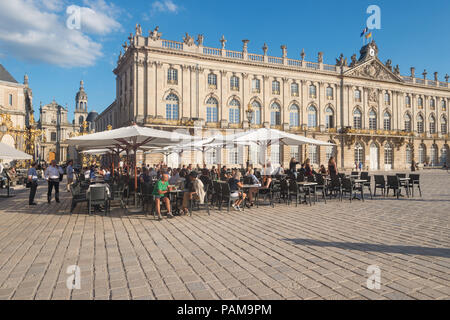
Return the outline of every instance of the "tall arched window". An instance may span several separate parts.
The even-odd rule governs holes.
[[[424,133],[424,119],[422,115],[419,115],[417,118],[417,132],[421,134],[422,133]]]
[[[168,83],[171,84],[177,84],[178,80],[178,70],[177,70],[173,68],[169,68],[168,71]]]
[[[326,90],[326,95],[328,100],[333,100],[334,96],[334,91],[332,87],[327,87]]]
[[[435,107],[435,102],[434,98],[431,98],[429,104],[431,109],[434,109]]]
[[[423,108],[423,98],[419,97],[417,101],[418,106],[419,108]]]
[[[272,104],[271,109],[271,124],[272,126],[276,126],[281,125],[281,108],[279,104],[275,102],[275,103]]]
[[[411,116],[409,114],[405,114],[404,121],[404,128],[406,132],[411,132],[412,130],[411,120]]]
[[[327,107],[325,111],[325,116],[326,128],[329,129],[334,128],[334,111],[331,107]]]
[[[390,131],[391,129],[391,116],[389,112],[385,112],[384,115],[384,119],[383,124],[384,126],[384,130]]]
[[[446,111],[446,102],[447,101],[443,100],[441,102],[441,109],[442,111]]]
[[[448,133],[447,127],[448,128],[446,116],[445,118],[444,114],[441,118],[441,133],[445,135]]]
[[[360,163],[364,163],[364,149],[361,143],[359,143],[359,142],[355,144],[354,154],[355,156],[355,163],[359,164]]]
[[[230,86],[231,90],[236,91],[240,90],[239,89],[239,78],[236,76],[232,76],[230,79]]]
[[[238,100],[234,99],[232,99],[230,103],[229,110],[229,123],[232,124],[239,124],[240,122],[240,104]]]
[[[385,103],[386,105],[390,105],[390,100],[391,102],[390,95],[389,93],[385,93]]]
[[[178,120],[179,118],[179,101],[178,97],[174,94],[173,95],[172,93],[167,96],[166,101],[166,119],[169,120]]]
[[[299,107],[295,104],[293,104],[290,108],[290,127],[298,127],[300,126],[299,117]]]
[[[316,98],[317,96],[317,90],[315,85],[310,85],[309,90],[309,94],[310,98]]]
[[[83,124],[84,120],[84,118],[85,117],[81,116],[79,118],[79,124]]]
[[[317,109],[313,106],[311,105],[308,109],[308,127],[311,128],[316,128],[317,126]]]
[[[360,102],[362,101],[361,96],[361,91],[357,89],[356,91],[355,89],[354,96],[356,102]]]
[[[260,93],[260,80],[256,78],[255,78],[253,79],[252,80],[252,92],[255,93]]]
[[[275,79],[272,83],[272,93],[278,95],[280,94],[280,82],[276,80]]]
[[[208,84],[210,88],[217,88],[217,75],[213,73],[210,73],[208,76]]]
[[[430,122],[429,126],[430,134],[435,134],[436,132],[436,126],[435,119],[434,115],[431,115],[429,119]]]
[[[253,115],[252,124],[257,125],[261,125],[261,117],[262,113],[261,110],[261,106],[259,102],[258,101],[254,101],[252,104],[252,108],[254,112]]]
[[[362,127],[362,114],[361,112],[358,108],[354,110],[353,117],[353,127],[356,129],[361,129]]]
[[[411,105],[411,99],[409,95],[406,95],[405,98],[405,105],[408,107],[412,106]]]
[[[293,82],[291,85],[291,95],[293,96],[297,96],[298,98],[299,94],[299,85],[297,83]]]
[[[388,170],[392,169],[393,161],[393,149],[391,144],[389,143],[388,142],[385,146],[384,152],[385,166]]]
[[[311,164],[315,164],[318,165],[319,163],[319,147],[316,145],[309,145],[308,150],[309,157]]]
[[[216,149],[213,148],[207,151],[206,150],[205,156],[206,164],[210,165],[214,165],[218,163],[217,154]]]
[[[408,145],[407,144],[405,153],[406,157],[406,163],[407,165],[411,165],[412,164],[413,154],[413,150],[411,146],[412,145]]]
[[[218,102],[214,97],[210,97],[207,101],[207,106],[206,104],[207,112],[207,123],[217,123],[218,121]]]
[[[375,111],[373,110],[371,110],[369,114],[369,129],[372,130],[376,130],[377,128],[377,115]]]
[[[418,151],[419,155],[419,164],[424,164],[426,161],[426,146],[423,144],[422,143],[419,147]]]
[[[433,166],[437,166],[439,162],[438,155],[438,148],[436,144],[433,144],[431,148],[431,165]]]

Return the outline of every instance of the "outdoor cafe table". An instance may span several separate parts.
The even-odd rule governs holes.
[[[319,184],[315,182],[309,182],[305,181],[303,182],[297,182],[297,185],[304,188],[309,188],[309,190],[314,189],[314,194],[315,196],[314,200],[315,204],[317,201],[317,197],[316,186]],[[309,202],[312,207],[311,196],[311,192],[308,193],[309,201]]]
[[[410,180],[412,179],[408,178],[398,178],[399,182],[403,182],[406,183],[407,195],[409,198],[409,191],[408,191],[410,187]],[[401,189],[400,192],[400,196],[402,197],[401,193]],[[414,188],[413,191],[411,192],[414,192]]]
[[[353,198],[353,199],[360,200],[364,201],[364,197],[363,186],[364,183],[369,182],[366,180],[358,179],[354,179],[353,181],[354,183],[359,185],[360,187],[361,194],[361,198],[358,198],[356,194],[355,192],[355,194]]]
[[[184,190],[174,189],[170,191],[169,192],[169,199],[172,205],[173,204],[174,204],[173,209],[174,210],[172,210],[174,214],[179,215],[180,213],[180,209],[178,203],[179,196],[180,194],[182,195],[186,192],[188,192],[188,190]],[[175,187],[173,186],[168,186],[171,187]]]

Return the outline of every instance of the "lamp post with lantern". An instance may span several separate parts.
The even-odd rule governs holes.
[[[253,121],[254,113],[254,111],[251,104],[249,103],[247,110],[245,112],[247,117],[248,125],[248,129],[251,130],[251,125]],[[250,147],[248,144],[247,148],[248,152],[247,163],[247,170],[249,170],[250,166]]]

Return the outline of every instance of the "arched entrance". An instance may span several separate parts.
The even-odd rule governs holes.
[[[370,147],[370,170],[379,170],[379,149],[376,143],[372,143]]]
[[[1,140],[1,142],[13,148],[15,148],[15,143],[14,139],[11,135],[7,134],[6,135],[5,134]]]

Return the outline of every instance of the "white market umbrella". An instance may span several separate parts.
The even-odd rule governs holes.
[[[134,125],[132,126],[81,136],[68,139],[69,145],[76,146],[78,150],[99,149],[108,149],[116,152],[119,154],[123,151],[133,150],[135,157],[134,165],[135,177],[135,188],[137,191],[137,159],[136,154],[138,149],[142,149],[146,147],[163,147],[185,143],[194,139],[190,136],[173,132],[163,131]]]
[[[0,159],[3,160],[7,160],[11,161],[16,160],[30,160],[34,158],[30,155],[16,149],[6,144],[0,142]]]
[[[267,164],[266,153],[266,148],[269,146],[278,144],[283,145],[294,146],[307,145],[330,146],[334,146],[335,144],[324,142],[318,140],[273,129],[265,128],[250,131],[235,139],[235,142],[240,143],[256,143],[264,148],[264,168]]]

